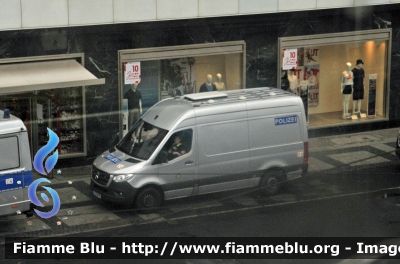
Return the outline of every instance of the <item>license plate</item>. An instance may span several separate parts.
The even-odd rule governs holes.
[[[95,196],[100,199],[101,199],[101,194],[97,193],[98,192],[93,191],[94,196]]]

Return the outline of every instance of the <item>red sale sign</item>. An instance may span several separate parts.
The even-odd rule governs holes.
[[[141,75],[140,62],[130,62],[124,64],[124,83],[127,84],[140,83],[141,79]]]
[[[294,69],[297,67],[297,49],[285,49],[283,53],[283,70]]]

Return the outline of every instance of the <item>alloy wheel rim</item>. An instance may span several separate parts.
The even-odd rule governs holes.
[[[155,197],[153,195],[149,194],[148,194],[144,196],[143,199],[143,204],[147,207],[151,207],[153,206],[155,201]]]

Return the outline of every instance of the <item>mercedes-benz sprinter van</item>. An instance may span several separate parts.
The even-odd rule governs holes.
[[[10,112],[6,109],[3,111],[0,110],[0,216],[10,215],[23,212],[30,216],[33,214],[32,210],[33,208],[30,200],[28,196],[28,187],[33,181],[32,163],[27,130],[23,122],[18,118],[8,113]]]
[[[118,144],[105,152],[95,160],[92,167],[91,186],[94,195],[102,199],[119,203],[134,203],[139,210],[152,209],[160,206],[164,200],[249,187],[259,187],[265,194],[270,195],[277,193],[282,183],[300,177],[308,168],[308,135],[303,101],[297,96],[279,89],[267,88],[255,88],[221,92],[212,92],[192,94],[160,101],[147,111]]]

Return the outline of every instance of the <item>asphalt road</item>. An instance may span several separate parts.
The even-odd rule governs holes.
[[[122,227],[106,228],[67,236],[104,237],[239,237],[393,237],[400,237],[400,165],[391,165],[383,168],[367,169],[345,173],[309,175],[309,177],[290,183],[284,188],[283,192],[275,197],[267,198],[260,196],[256,190],[246,190],[209,195],[171,201],[166,203],[159,213],[159,221],[147,221],[129,224]],[[359,263],[354,260],[345,261],[341,260],[223,260],[137,260],[138,263],[294,263]],[[41,260],[41,263],[112,263],[110,260]],[[38,261],[30,260],[4,260],[0,263],[33,263]],[[173,210],[177,208],[186,208],[199,203],[204,206],[190,210]],[[132,218],[138,217],[132,212],[120,212]],[[378,263],[394,263],[395,260],[382,260]],[[132,263],[132,260],[119,260],[118,263]],[[4,255],[4,250],[2,246],[0,254]],[[220,206],[210,206],[216,203]]]

